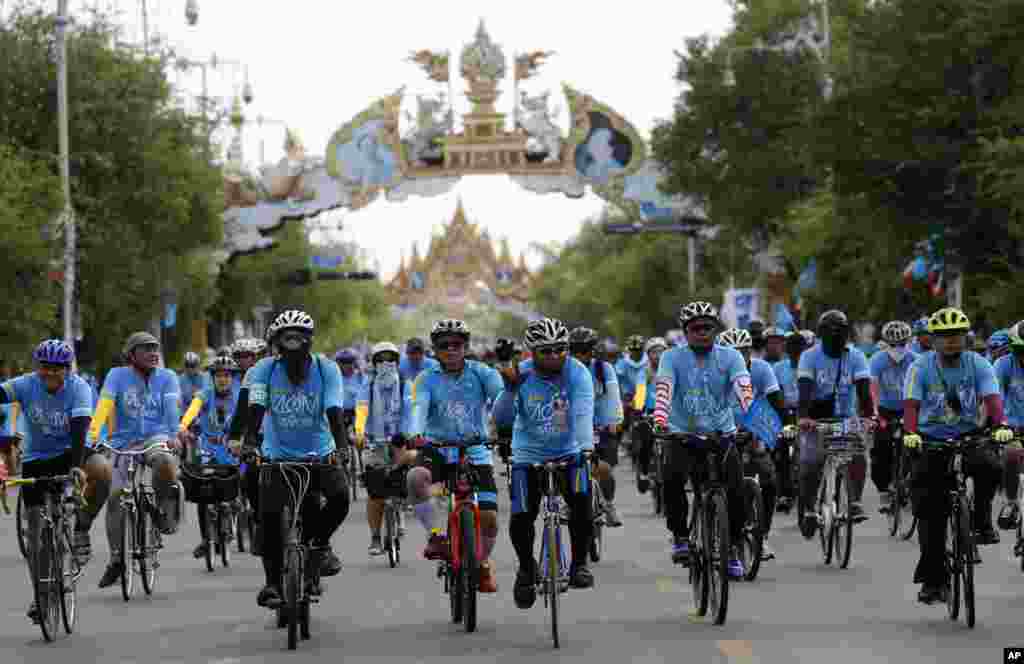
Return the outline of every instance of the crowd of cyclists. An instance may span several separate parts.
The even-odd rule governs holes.
[[[973,525],[979,545],[999,542],[997,529],[1017,529],[1020,462],[1014,433],[1024,427],[1024,320],[992,335],[983,348],[975,349],[970,320],[960,309],[945,308],[917,321],[885,323],[877,344],[853,344],[846,314],[827,310],[812,331],[769,328],[758,322],[726,330],[714,305],[697,301],[679,308],[680,336],[627,338],[624,351],[586,326],[570,330],[559,319],[543,318],[527,323],[521,342],[504,338],[482,353],[472,352],[472,332],[461,319],[438,320],[425,341],[379,341],[370,349],[365,370],[355,349],[342,349],[333,358],[312,351],[316,322],[303,311],[287,310],[275,317],[263,339],[241,339],[203,364],[197,353],[187,352],[181,374],[162,366],[160,342],[146,331],[128,336],[120,365],[109,371],[100,388],[72,370],[75,352],[61,340],[43,340],[31,355],[36,369],[0,383],[0,447],[5,465],[26,478],[72,474],[82,483],[85,500],[75,520],[74,554],[85,562],[91,555],[91,526],[105,504],[110,558],[98,586],[111,587],[126,573],[118,493],[127,481],[125,458],[111,451],[150,449],[142,460],[151,471],[157,528],[163,537],[177,533],[187,503],[181,472],[205,464],[238,467],[238,483],[256,518],[253,550],[262,560],[266,581],[255,601],[269,608],[282,602],[282,511],[288,479],[274,475],[269,464],[310,463],[310,499],[301,502],[302,534],[321,576],[337,576],[343,566],[330,541],[349,515],[351,481],[366,486],[370,556],[384,555],[381,531],[386,499],[403,496],[423,530],[425,559],[444,560],[452,552],[442,524],[446,505],[441,489],[463,445],[471,468],[480,523],[480,593],[498,592],[493,555],[500,533],[498,489],[490,440],[510,470],[508,532],[518,563],[513,589],[515,604],[525,610],[537,600],[536,522],[541,500],[537,463],[569,460],[563,487],[571,542],[570,587],[582,589],[595,585],[588,554],[594,519],[591,486],[603,493],[605,525],[623,526],[615,505],[619,450],[628,442],[641,494],[652,490],[656,462],[672,562],[687,565],[691,556],[689,487],[697,493],[706,481],[706,447],[685,444],[653,445],[660,435],[681,434],[710,437],[723,449],[733,449],[740,431],[753,437],[748,456],[723,456],[730,541],[728,574],[741,579],[747,570],[739,548],[747,511],[739,487],[744,474],[758,477],[764,503],[762,561],[777,555],[767,543],[775,514],[797,506],[801,535],[811,540],[822,525],[815,503],[824,465],[818,420],[841,419],[845,432],[871,441],[870,456],[858,452],[850,463],[850,515],[856,522],[870,518],[861,501],[868,471],[881,496],[879,511],[890,510],[896,456],[911,453],[910,498],[919,526],[920,557],[912,575],[922,603],[944,601],[950,588],[945,553],[948,507],[944,457],[913,451],[981,430],[992,441],[967,455],[964,466],[974,485]],[[23,487],[31,547],[41,518],[39,491]],[[197,502],[201,540],[193,553],[198,558],[208,554],[207,503]],[[352,454],[360,454],[364,471],[358,477],[348,471]],[[993,502],[1001,489],[1005,500],[993,525]],[[34,603],[28,616],[40,620]]]

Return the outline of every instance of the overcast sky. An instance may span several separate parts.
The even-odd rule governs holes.
[[[682,50],[684,38],[707,33],[718,38],[729,29],[731,13],[726,0],[633,0],[627,3],[585,3],[574,0],[522,0],[502,3],[443,0],[436,2],[339,2],[331,0],[199,0],[200,19],[197,27],[188,27],[184,19],[185,0],[148,0],[151,27],[194,60],[212,55],[246,63],[256,99],[246,113],[253,122],[259,114],[297,129],[310,154],[323,155],[332,134],[377,98],[407,85],[406,109],[415,110],[415,95],[443,91],[405,58],[412,49],[451,50],[456,57],[465,43],[471,41],[480,18],[509,60],[509,77],[513,53],[539,49],[557,51],[536,77],[522,86],[532,94],[551,88],[561,110],[560,122],[564,131],[567,121],[560,83],[564,81],[617,109],[646,137],[657,119],[669,117],[676,94],[674,49]],[[495,237],[508,236],[516,254],[532,241],[564,241],[575,233],[582,219],[600,212],[602,201],[590,193],[582,200],[571,200],[560,194],[541,196],[523,191],[504,176],[464,178],[449,195],[394,204],[379,200],[360,212],[343,214],[344,235],[376,253],[386,275],[393,271],[414,240],[424,249],[432,229],[451,217],[460,194],[470,219],[486,226]],[[246,160],[255,165],[262,137],[268,161],[281,158],[284,128],[267,123],[261,132],[254,125],[246,128]],[[137,28],[141,0],[71,0],[72,9],[97,4],[121,9],[131,38],[142,39]],[[229,95],[242,84],[244,70],[228,66],[210,79],[212,95]],[[468,110],[464,82],[453,67],[456,115]],[[497,105],[511,117],[512,85],[509,78]],[[199,73],[179,81],[199,93]]]

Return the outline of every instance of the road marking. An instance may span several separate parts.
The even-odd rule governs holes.
[[[656,581],[656,585],[658,592],[665,593],[676,592],[677,588],[674,580],[670,577],[659,577]]]
[[[728,658],[731,664],[753,664],[754,661],[751,643],[743,640],[720,640],[715,643],[719,651]]]

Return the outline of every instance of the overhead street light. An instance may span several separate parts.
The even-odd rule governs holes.
[[[199,9],[197,0],[187,0],[185,8],[185,15],[188,25],[193,27],[197,25],[199,18]]]

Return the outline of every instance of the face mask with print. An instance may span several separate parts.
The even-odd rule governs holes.
[[[376,366],[376,376],[378,381],[383,385],[391,385],[398,381],[398,363],[394,362],[379,362]]]
[[[894,363],[898,364],[901,363],[906,356],[908,350],[904,347],[895,347],[887,349],[886,351]]]

